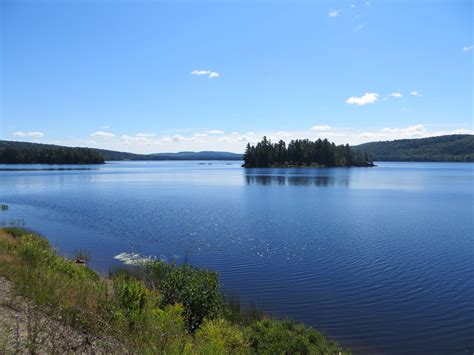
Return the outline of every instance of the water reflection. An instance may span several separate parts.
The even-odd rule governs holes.
[[[345,173],[343,174],[327,171],[323,174],[319,173],[315,174],[304,174],[292,172],[288,172],[274,171],[265,173],[263,172],[259,174],[249,170],[245,172],[245,180],[248,185],[262,185],[295,186],[299,185],[304,186],[316,186],[320,187],[337,186],[343,187],[349,185],[349,174]]]
[[[75,171],[94,170],[99,170],[99,168],[92,168],[89,167],[85,168],[0,168],[0,171]]]

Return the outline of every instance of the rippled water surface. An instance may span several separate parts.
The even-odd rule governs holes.
[[[79,248],[89,250],[92,256],[92,266],[102,271],[120,263],[112,257],[125,251],[180,261],[187,254],[191,264],[219,270],[225,292],[239,296],[242,302],[255,303],[274,315],[290,317],[314,326],[359,353],[472,353],[474,349],[474,164],[439,163],[381,163],[375,168],[301,169],[242,169],[239,162],[122,162],[96,166],[0,166],[0,203],[9,204],[9,209],[0,213],[2,224],[21,223],[44,234],[66,255]]]

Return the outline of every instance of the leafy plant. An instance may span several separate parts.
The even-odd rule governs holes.
[[[246,329],[246,336],[250,344],[254,351],[260,354],[336,354],[341,351],[340,347],[335,343],[331,341],[326,341],[322,334],[313,329],[289,320],[277,321],[278,320],[265,319],[255,323]]]
[[[223,298],[220,290],[217,273],[209,270],[195,268],[187,264],[181,265],[174,265],[166,264],[161,261],[155,261],[146,265],[148,275],[150,276],[148,282],[152,282],[155,287],[157,287],[162,296],[162,305],[182,304],[184,308],[184,315],[186,324],[189,331],[195,331],[205,318],[211,319],[217,317],[222,310],[223,304]]]

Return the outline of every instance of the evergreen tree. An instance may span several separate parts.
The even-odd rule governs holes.
[[[284,166],[323,166],[327,167],[344,166],[371,166],[373,164],[370,158],[367,154],[355,153],[348,144],[337,146],[326,139],[323,140],[319,139],[313,142],[307,139],[303,140],[292,140],[287,147],[285,142],[281,140],[274,145],[265,135],[260,143],[259,141],[254,147],[248,143],[244,155],[245,167],[261,167]]]

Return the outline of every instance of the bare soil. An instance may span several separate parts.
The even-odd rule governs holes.
[[[60,320],[44,313],[33,302],[15,294],[13,283],[4,277],[0,277],[0,354],[36,353],[41,354],[94,354],[117,353],[128,353],[119,343],[110,339],[103,339],[63,324]]]

